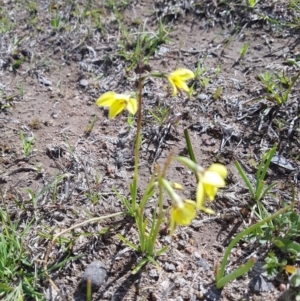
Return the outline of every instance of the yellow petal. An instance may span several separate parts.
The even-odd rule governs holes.
[[[177,87],[187,92],[189,92],[190,89],[189,88],[185,81],[182,81],[184,80],[178,78],[174,78],[173,81],[176,87]]]
[[[203,206],[204,207],[197,208],[200,210],[208,214],[214,215],[215,213],[212,209],[208,208]]]
[[[111,106],[114,101],[115,101],[115,97],[116,93],[111,91],[110,91],[108,92],[107,92],[102,95],[97,99],[96,104],[96,105],[101,106]]]
[[[177,93],[178,88],[183,90],[187,92],[191,91],[186,83],[186,81],[195,77],[194,73],[191,71],[187,69],[183,68],[180,68],[176,70],[168,75],[167,77],[172,86],[173,90],[172,96],[173,95],[174,97]]]
[[[297,270],[297,267],[289,265],[287,265],[283,267],[284,270],[290,274],[294,274]]]
[[[172,80],[169,76],[168,79],[172,86],[173,92],[172,91],[172,96],[176,96],[176,95],[178,91],[174,82],[173,79]]]
[[[226,178],[228,173],[226,167],[224,165],[217,163],[213,164],[208,168],[208,171],[212,171],[217,173],[224,179]]]
[[[178,207],[172,207],[171,212],[171,220],[177,224],[180,225],[185,226],[189,225],[196,215],[196,211],[194,206],[192,204],[186,203],[182,206]]]
[[[109,114],[109,118],[112,119],[116,116],[121,112],[123,111],[126,105],[126,101],[124,100],[118,100],[114,102],[113,102],[111,106],[110,105]]]
[[[116,100],[123,100],[127,103],[129,101],[130,95],[126,94],[115,94],[114,97]]]
[[[172,77],[180,77],[181,79],[181,80],[185,81],[191,79],[193,79],[195,76],[193,72],[191,70],[183,68],[179,68],[177,69],[169,75]]]
[[[175,188],[173,189],[183,191],[184,190],[182,185],[176,182],[172,182],[171,184],[172,188]]]
[[[201,206],[202,208],[205,200],[205,196],[204,187],[202,182],[198,182],[196,194],[196,199],[197,209],[200,209]]]
[[[225,182],[223,178],[219,173],[212,171],[206,170],[203,175],[201,179],[202,182],[206,184],[209,184],[218,187],[223,187],[225,186]]]
[[[217,193],[218,188],[216,186],[208,184],[203,184],[204,189],[205,193],[208,197],[210,201],[213,201],[214,200]]]
[[[135,115],[137,111],[137,103],[136,99],[132,98],[130,98],[127,104],[127,110],[133,115]]]
[[[171,208],[171,212],[170,225],[170,235],[172,236],[176,228],[176,224],[174,218],[173,220],[172,215],[173,213]]]

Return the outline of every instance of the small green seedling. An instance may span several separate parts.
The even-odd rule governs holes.
[[[277,146],[276,144],[266,153],[265,153],[261,162],[259,165],[256,175],[256,183],[255,187],[253,187],[249,179],[241,166],[238,161],[236,161],[235,165],[239,173],[242,177],[244,181],[250,192],[252,199],[256,202],[257,202],[263,199],[268,192],[277,184],[273,183],[266,188],[264,189],[265,185],[265,181],[264,180],[270,164],[273,157],[276,151]]]
[[[58,14],[56,14],[50,21],[50,23],[54,30],[58,30],[60,29],[62,24],[61,21],[61,16]]]
[[[260,0],[248,0],[248,5],[250,8],[254,8],[259,1]]]
[[[220,85],[215,91],[213,95],[213,99],[216,100],[218,100],[220,97],[222,93],[222,88]]]
[[[24,133],[21,130],[20,135],[20,136],[22,143],[23,151],[25,155],[25,156],[29,156],[31,154],[35,140],[35,137],[25,137]]]
[[[135,122],[135,118],[133,114],[129,113],[127,119],[127,123],[129,127],[129,128],[133,128],[134,122]]]
[[[243,230],[243,231],[236,235],[236,237],[232,239],[225,252],[219,269],[218,265],[215,272],[216,284],[216,288],[220,289],[228,283],[233,280],[245,274],[252,268],[256,261],[256,259],[251,257],[246,263],[227,275],[224,275],[227,261],[230,255],[232,248],[237,244],[239,240],[255,231],[259,228],[261,228],[264,224],[268,223],[274,219],[278,218],[281,215],[292,209],[294,205],[294,200],[292,204],[280,210],[264,219],[249,227]]]
[[[85,136],[89,136],[91,133],[94,127],[97,120],[97,117],[96,114],[86,127],[84,133]]]
[[[266,258],[265,259],[265,263],[263,267],[267,272],[270,277],[274,277],[277,273],[278,269],[283,270],[283,267],[287,265],[287,260],[285,259],[281,260],[280,263],[274,252],[269,252]]]
[[[171,108],[165,107],[159,105],[157,106],[156,106],[155,110],[151,110],[151,109],[148,110],[149,112],[152,116],[160,125],[163,124],[163,123],[167,116],[170,109]]]
[[[268,94],[267,95],[267,99],[276,103],[279,105],[281,105],[287,102],[291,91],[300,76],[300,68],[298,72],[293,78],[292,76],[291,80],[284,72],[282,72],[275,76],[266,71],[262,74],[258,75],[258,79],[262,82],[266,89]]]
[[[259,212],[255,212],[256,216],[261,220],[269,216],[268,210],[265,207],[261,201],[270,191],[271,189],[275,187],[277,183],[275,182],[271,184],[265,188],[265,179],[269,166],[274,155],[276,151],[277,145],[275,144],[269,151],[265,153],[260,164],[259,163],[258,169],[256,175],[256,185],[253,187],[249,179],[241,166],[237,160],[235,165],[239,173],[243,179],[250,192],[252,198],[256,204],[253,209],[254,212],[256,205]],[[272,222],[269,226],[273,227]]]
[[[246,42],[248,43],[243,44],[243,45],[240,51],[240,58],[244,58],[249,48],[250,43]]]
[[[10,218],[9,211],[4,200],[5,196],[0,188],[1,207],[0,205],[0,223],[1,227],[0,244],[0,295],[2,300],[14,301],[17,300],[34,300],[39,301],[44,300],[43,296],[36,282],[37,278],[37,275],[35,271],[35,265],[32,260],[26,241],[27,241],[27,237],[33,230],[34,220],[22,221],[22,223],[18,221],[14,221]]]

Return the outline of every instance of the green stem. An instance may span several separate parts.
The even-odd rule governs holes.
[[[161,182],[159,179],[159,196],[158,203],[159,209],[158,214],[154,228],[151,234],[150,243],[148,250],[148,255],[153,256],[154,254],[154,248],[157,237],[159,233],[160,226],[164,219],[163,204],[163,191]]]
[[[251,257],[247,262],[229,274],[223,277],[218,281],[216,285],[217,289],[221,289],[223,287],[229,282],[237,278],[242,276],[248,272],[254,265],[256,261],[256,259]]]
[[[239,233],[231,242],[228,246],[223,257],[221,265],[219,270],[216,276],[216,283],[217,283],[223,278],[228,258],[229,258],[232,248],[236,245],[238,241],[244,237],[245,235],[249,234],[256,229],[266,223],[272,220],[278,216],[286,212],[292,208],[293,204],[290,205],[282,209],[270,216],[264,219]]]
[[[134,212],[136,209],[137,186],[138,178],[138,174],[139,154],[139,149],[140,143],[139,139],[141,131],[142,119],[142,89],[143,79],[140,74],[139,78],[138,87],[138,110],[137,123],[137,127],[135,145],[135,159],[134,176],[133,180],[134,196],[132,202],[132,208]]]

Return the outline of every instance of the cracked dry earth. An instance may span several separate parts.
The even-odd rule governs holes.
[[[142,28],[152,37],[157,31],[159,21],[165,22],[168,38],[149,58],[147,69],[154,71],[170,72],[179,67],[195,70],[199,63],[203,71],[201,79],[209,78],[205,86],[196,79],[191,99],[183,94],[172,99],[167,83],[159,79],[146,80],[143,90],[143,127],[139,175],[140,192],[146,184],[154,164],[163,164],[170,153],[187,155],[183,131],[188,128],[198,163],[206,167],[215,161],[225,164],[229,171],[226,188],[221,190],[215,202],[208,204],[219,214],[210,216],[200,213],[190,226],[177,229],[172,239],[162,230],[157,246],[169,245],[168,251],[157,259],[160,270],[149,264],[137,275],[130,274],[141,257],[117,239],[116,234],[120,233],[132,241],[137,243],[137,231],[129,218],[119,218],[78,227],[52,248],[48,265],[51,278],[59,290],[59,294],[44,278],[38,280],[38,287],[47,300],[85,300],[81,279],[87,265],[96,260],[104,264],[107,274],[103,284],[93,295],[93,300],[171,300],[176,301],[195,300],[277,300],[281,294],[279,286],[288,282],[285,276],[267,279],[259,267],[250,273],[230,283],[221,291],[214,289],[214,265],[220,261],[231,238],[252,222],[247,208],[253,205],[250,195],[234,165],[236,159],[240,162],[252,181],[263,153],[278,142],[278,153],[268,173],[267,182],[277,182],[272,194],[265,199],[265,204],[271,213],[280,208],[279,198],[289,204],[293,185],[299,200],[298,174],[299,168],[299,84],[292,90],[287,103],[279,106],[269,98],[257,75],[267,71],[277,74],[283,71],[290,76],[296,75],[296,68],[285,63],[288,58],[295,59],[299,53],[299,37],[294,30],[268,22],[261,14],[280,21],[289,21],[292,16],[285,1],[260,1],[254,9],[249,9],[240,1],[221,2],[217,1],[132,1],[124,6],[125,1],[117,1],[114,10],[104,1],[38,1],[35,10],[31,10],[21,1],[1,0],[1,16],[7,15],[12,26],[0,35],[0,105],[0,180],[2,200],[13,220],[19,220],[21,225],[33,221],[26,245],[33,267],[42,269],[46,251],[53,236],[62,230],[87,219],[120,211],[124,208],[114,192],[127,197],[133,172],[133,152],[135,126],[129,127],[125,113],[112,120],[108,120],[107,110],[95,106],[95,100],[106,91],[137,91],[137,68],[130,68],[132,61],[124,59],[124,52],[133,54],[134,48],[124,37],[123,28],[127,28],[130,41],[135,41]],[[252,240],[243,241],[234,248],[228,263],[227,272],[236,268],[254,254],[262,265],[267,248]],[[195,199],[194,177],[175,161],[168,170],[167,179],[184,184],[186,197]],[[34,138],[34,147],[30,156],[24,156],[20,135],[21,130],[28,139]],[[159,123],[151,114],[158,106],[168,110],[168,115]],[[51,25],[51,19],[58,14],[61,18],[60,28],[56,30]],[[241,58],[240,51],[245,43],[250,43],[246,55]],[[149,202],[146,213],[150,218],[155,198]],[[253,283],[255,277],[266,283],[263,289]],[[63,262],[61,268],[49,268]],[[222,92],[216,97],[218,88]],[[33,194],[28,195],[28,187]]]

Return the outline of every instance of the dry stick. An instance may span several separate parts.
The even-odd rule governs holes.
[[[50,253],[52,249],[56,243],[56,240],[62,235],[78,227],[82,226],[86,224],[95,222],[109,218],[120,216],[126,213],[127,212],[119,212],[105,216],[93,218],[74,225],[74,226],[71,227],[62,231],[54,236],[52,240],[50,245],[47,250],[44,261],[44,268],[46,276],[47,279],[52,286],[57,292],[64,301],[67,301],[65,297],[61,292],[54,282],[53,282],[48,273],[48,260]]]

